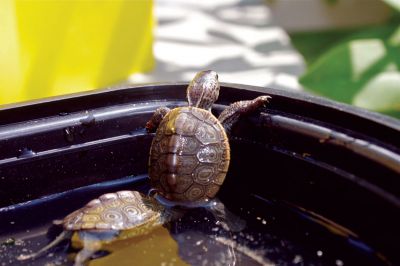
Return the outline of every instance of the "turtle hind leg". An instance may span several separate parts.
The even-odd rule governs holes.
[[[228,210],[225,206],[220,200],[216,199],[214,199],[212,203],[210,208],[212,213],[216,220],[220,222],[224,230],[231,232],[239,232],[243,230],[246,226],[246,222],[242,219]]]
[[[234,102],[229,106],[219,115],[218,119],[221,123],[225,129],[228,135],[229,134],[233,125],[243,116],[248,115],[256,111],[260,107],[265,105],[271,97],[263,95],[265,96],[260,96],[252,100]]]
[[[59,244],[64,240],[69,238],[72,236],[72,232],[70,231],[64,231],[59,235],[54,239],[54,240],[44,247],[38,251],[30,254],[20,254],[17,258],[17,260],[22,261],[23,261],[31,259],[35,259],[42,256],[50,250]]]
[[[151,133],[156,131],[159,125],[163,119],[166,114],[170,111],[170,109],[166,107],[159,107],[155,112],[151,118],[146,124],[145,129],[146,127],[147,132]]]
[[[102,240],[111,240],[116,238],[121,231],[115,230],[106,231],[82,231],[78,232],[80,241],[82,242],[83,247],[77,254],[74,262],[74,266],[83,266],[88,260],[92,259],[97,252],[101,250],[103,244]]]
[[[75,257],[74,266],[83,266],[95,253],[101,249],[101,245],[99,242],[95,244],[94,243],[90,243],[90,244],[84,241],[83,244],[83,249],[80,250]]]

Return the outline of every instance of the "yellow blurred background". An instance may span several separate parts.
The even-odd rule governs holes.
[[[145,1],[118,0],[110,1],[95,1],[75,0],[71,1],[21,0],[0,0],[0,104],[4,104],[81,91],[104,87],[123,81],[132,73],[148,71],[153,68],[154,62],[152,50],[153,36],[152,32],[154,23],[152,12],[153,2],[149,0]]]

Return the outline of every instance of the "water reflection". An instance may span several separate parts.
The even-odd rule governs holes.
[[[326,219],[292,206],[286,209],[282,203],[276,203],[251,195],[241,195],[224,197],[222,192],[222,201],[234,216],[225,216],[227,223],[210,208],[201,207],[180,210],[181,215],[177,218],[156,226],[144,234],[139,234],[127,238],[122,236],[127,232],[122,232],[119,238],[114,241],[104,244],[99,252],[95,253],[88,265],[147,265],[307,265],[389,265],[377,252],[371,248],[367,250],[361,246],[353,244],[355,240],[362,245],[363,241],[352,234],[339,234],[326,224]],[[60,228],[47,225],[25,227],[22,232],[2,235],[0,250],[0,265],[26,265],[26,262],[19,262],[15,258],[22,253],[37,251],[60,234]],[[36,260],[31,260],[28,265],[73,265],[76,254],[80,247],[80,241],[75,235],[70,242],[66,241]],[[245,226],[233,231],[229,225],[233,217],[238,221],[245,220]],[[42,206],[51,205],[50,201]],[[69,203],[67,198],[65,204]]]

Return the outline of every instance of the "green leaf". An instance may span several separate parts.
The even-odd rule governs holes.
[[[353,104],[360,107],[381,112],[400,111],[400,72],[393,72],[389,71],[387,72],[383,72],[374,77],[370,82],[366,84],[363,89],[356,94],[353,100]],[[400,115],[400,112],[397,113]]]
[[[345,41],[337,45],[317,59],[315,63],[311,65],[308,71],[300,80],[305,89],[329,98],[372,110],[396,115],[400,112],[400,28],[396,25],[387,25],[366,30],[352,36]]]
[[[392,7],[398,11],[400,11],[400,0],[382,0]]]
[[[292,43],[296,49],[302,54],[307,63],[307,65],[311,65],[321,55],[329,49],[333,47],[338,43],[349,37],[353,34],[360,31],[359,27],[354,29],[339,29],[331,30],[315,31],[309,32],[291,33],[290,36]]]
[[[331,5],[337,4],[338,0],[325,0],[326,2],[327,3]]]

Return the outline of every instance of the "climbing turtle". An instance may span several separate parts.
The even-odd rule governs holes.
[[[261,96],[249,101],[241,101],[233,103],[221,113],[217,119],[211,112],[211,107],[218,97],[220,89],[217,72],[210,70],[199,72],[190,83],[187,89],[188,106],[171,109],[164,107],[158,108],[146,125],[147,132],[156,132],[151,147],[149,162],[149,175],[152,187],[156,189],[160,199],[173,205],[189,206],[206,204],[215,197],[224,181],[230,163],[230,149],[227,134],[229,134],[233,125],[238,121],[240,117],[252,113],[268,102],[269,96]]]
[[[79,244],[83,247],[76,256],[75,261],[75,265],[83,265],[93,254],[101,249],[102,245],[110,242],[116,239],[122,239],[148,233],[156,226],[163,224],[166,217],[165,208],[152,197],[146,196],[136,191],[120,191],[115,193],[107,193],[91,201],[81,208],[71,213],[61,220],[53,221],[57,225],[61,225],[64,230],[55,240],[37,252],[28,255],[24,254],[20,255],[17,259],[22,261],[36,258],[43,255],[58,244],[65,239],[70,238],[76,233]]]

